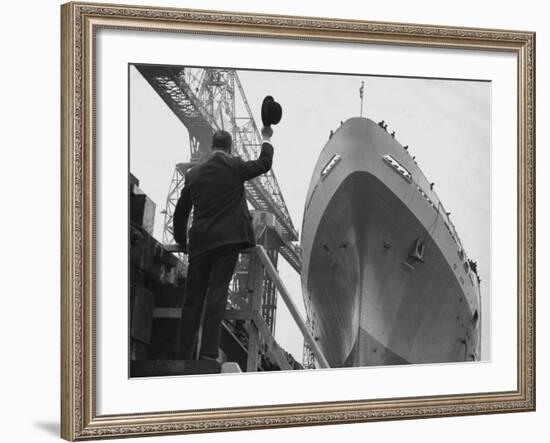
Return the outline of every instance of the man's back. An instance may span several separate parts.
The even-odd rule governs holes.
[[[236,244],[243,248],[255,245],[254,234],[246,202],[244,182],[264,173],[271,168],[273,152],[272,146],[268,143],[263,143],[261,153],[257,160],[246,162],[237,157],[233,157],[223,151],[215,151],[211,158],[203,163],[192,168],[187,174],[185,187],[179,200],[174,215],[174,234],[176,241],[180,244],[184,244],[186,239],[185,234],[188,216],[192,205],[193,209],[193,222],[189,234],[189,255],[193,256],[223,245]]]

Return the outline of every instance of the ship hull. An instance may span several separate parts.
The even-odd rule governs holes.
[[[323,149],[310,186],[302,233],[304,268],[302,282],[309,319],[316,337],[331,367],[469,361],[479,359],[479,289],[460,257],[461,248],[446,227],[451,223],[432,204],[435,198],[427,199],[426,194],[418,193],[423,175],[401,146],[373,122],[365,119],[353,119],[345,123]],[[412,180],[408,180],[383,161],[383,156],[389,154],[410,173]],[[322,177],[323,170],[334,155],[339,155],[340,161],[326,177]]]

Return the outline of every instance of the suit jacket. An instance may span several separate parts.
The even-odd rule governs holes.
[[[244,161],[238,157],[234,157],[222,152],[215,151],[208,160],[190,169],[186,176],[185,184],[173,215],[173,228],[175,241],[185,249],[187,237],[187,225],[190,212],[193,207],[193,219],[189,234],[189,258],[223,245],[236,244],[242,248],[255,246],[255,237],[246,201],[244,183],[270,170],[273,157],[273,148],[270,143],[264,142],[259,156],[256,160]]]

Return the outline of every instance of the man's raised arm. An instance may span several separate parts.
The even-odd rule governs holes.
[[[240,167],[241,176],[243,180],[249,180],[267,172],[271,169],[274,150],[271,144],[271,137],[273,134],[273,130],[268,126],[264,126],[261,131],[263,137],[260,154],[256,160],[243,161]]]

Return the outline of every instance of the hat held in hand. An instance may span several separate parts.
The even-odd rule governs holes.
[[[273,97],[268,95],[264,99],[262,103],[261,114],[262,122],[264,126],[275,125],[279,123],[281,119],[282,115],[282,109],[280,104],[273,99]]]

